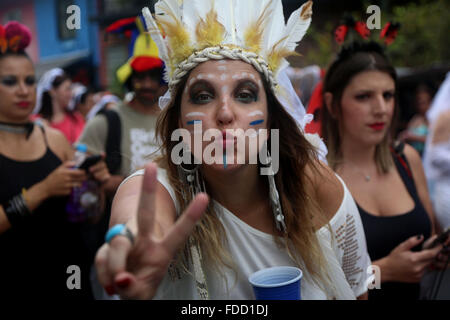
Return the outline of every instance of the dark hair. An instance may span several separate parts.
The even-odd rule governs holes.
[[[383,48],[377,42],[359,42],[355,41],[347,46],[343,47],[336,59],[331,65],[326,73],[323,85],[322,96],[327,92],[333,93],[333,100],[330,107],[331,114],[326,105],[322,106],[322,134],[328,149],[328,153],[327,157],[330,166],[335,170],[342,157],[341,150],[341,141],[338,124],[341,114],[341,102],[343,93],[353,77],[362,72],[373,70],[384,72],[390,75],[393,80],[397,89],[396,82],[397,78],[395,69],[391,64],[384,52]],[[390,138],[389,133],[376,149],[375,156],[378,168],[382,172],[386,172],[392,164],[389,148]],[[394,113],[391,129],[392,130],[397,117],[398,111],[397,103],[398,99],[396,94]]]
[[[27,53],[23,50],[21,51],[15,52],[11,51],[7,51],[4,53],[0,53],[0,59],[2,59],[11,56],[15,56],[24,57],[30,60],[31,62],[31,59]]]
[[[53,116],[53,108],[52,99],[49,92],[45,91],[42,95],[41,102],[41,109],[39,113],[43,118],[50,121]],[[63,83],[67,80],[71,79],[65,74],[56,77],[52,83],[52,88],[56,89],[57,88]],[[69,113],[71,113],[72,112],[65,110]]]
[[[79,104],[83,104],[85,103],[88,96],[97,93],[97,91],[95,89],[91,88],[87,88],[87,89],[80,97],[78,102]]]

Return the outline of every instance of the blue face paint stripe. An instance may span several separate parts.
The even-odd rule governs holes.
[[[199,123],[203,122],[200,120],[190,120],[192,121],[188,121],[187,124],[190,125],[194,125],[195,123]]]
[[[250,125],[256,125],[260,124],[264,122],[264,120],[260,119],[262,120],[257,120],[250,122]]]

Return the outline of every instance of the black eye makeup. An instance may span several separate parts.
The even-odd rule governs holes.
[[[366,92],[361,93],[355,95],[356,100],[361,101],[362,101],[366,100],[370,98],[370,93]]]
[[[395,94],[396,93],[392,90],[393,91],[387,91],[383,93],[383,96],[385,100],[390,100],[394,98]]]
[[[214,88],[209,84],[205,81],[199,81],[195,83],[190,87],[189,94],[190,102],[194,104],[204,104],[209,103],[213,98],[214,100],[215,93]]]
[[[212,84],[207,81],[203,80],[199,80],[191,85],[189,89],[189,99],[190,103],[195,104],[206,104],[210,102],[215,99],[217,95],[215,90]],[[235,100],[242,103],[247,104],[259,101],[259,86],[252,80],[248,79],[244,79],[239,81],[236,86],[232,93]],[[223,89],[227,87],[225,84],[222,88]],[[225,92],[222,93],[226,94]]]
[[[28,86],[32,86],[36,84],[36,80],[35,76],[28,76],[25,78],[25,82]]]
[[[3,85],[8,86],[12,86],[16,85],[18,81],[16,76],[4,76],[0,78],[1,79],[0,81]]]
[[[247,103],[257,102],[259,95],[258,97],[259,88],[257,84],[250,80],[242,80],[238,85],[234,91],[234,95],[237,100],[243,103]]]
[[[14,86],[18,84],[19,83],[19,79],[15,76],[2,76],[4,77],[0,77],[0,83],[1,83],[6,86]],[[34,75],[32,76],[27,76],[24,81],[27,86],[34,86],[36,83],[36,79]]]

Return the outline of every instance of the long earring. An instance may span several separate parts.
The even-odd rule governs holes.
[[[269,184],[269,192],[272,209],[276,226],[279,231],[287,232],[284,215],[282,211],[279,195],[276,185],[274,177],[274,173],[272,169],[272,159],[269,151],[267,148],[267,162],[269,170],[268,178]]]
[[[195,195],[201,192],[205,192],[206,190],[204,182],[199,172],[199,165],[195,165],[191,168],[184,167],[182,163],[178,166],[178,173],[180,178],[185,185],[188,185],[188,192],[185,190],[183,190],[183,196],[185,200],[190,199],[194,199]]]
[[[201,300],[209,300],[209,293],[208,291],[205,273],[202,267],[202,253],[199,244],[195,242],[191,236],[188,241],[189,251],[184,253],[188,260],[193,266],[193,271],[198,294]],[[182,180],[184,185],[188,185],[188,190],[183,190],[183,197],[186,201],[194,199],[195,195],[201,192],[205,192],[206,190],[204,182],[199,172],[199,165],[194,165],[190,168],[184,166],[181,164],[177,166],[180,179]]]

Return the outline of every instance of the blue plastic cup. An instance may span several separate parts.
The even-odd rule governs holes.
[[[250,275],[248,279],[252,286],[257,301],[258,300],[301,300],[301,294],[300,283],[302,276],[302,272],[299,268],[287,266],[279,266],[277,267],[272,267],[260,270]]]

